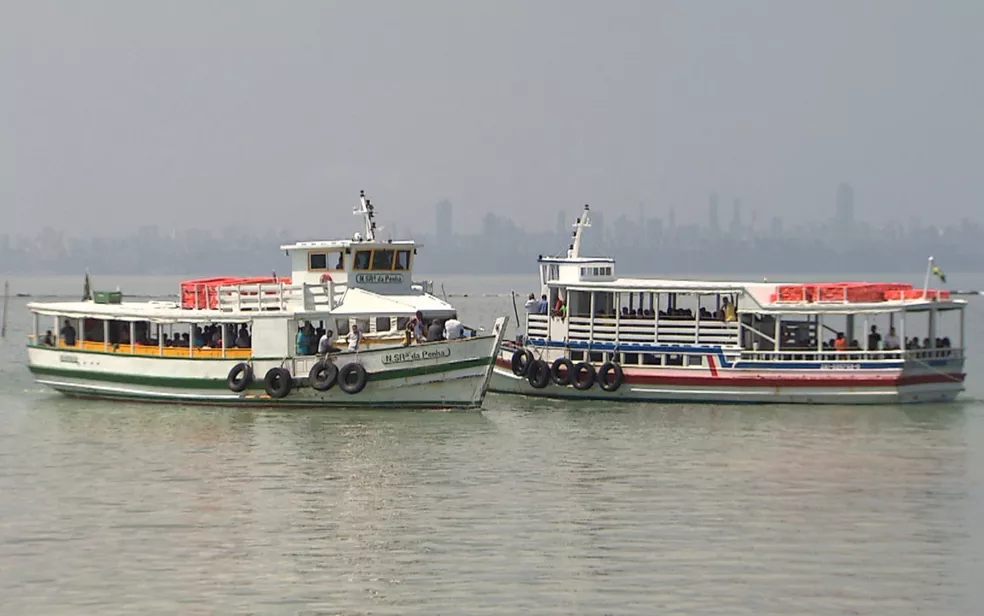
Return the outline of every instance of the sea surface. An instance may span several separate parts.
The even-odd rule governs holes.
[[[751,614],[984,614],[984,297],[973,298],[967,317],[969,383],[961,402],[952,405],[853,407],[575,404],[490,395],[482,412],[286,411],[104,403],[68,399],[34,384],[26,367],[27,297],[10,302],[7,338],[0,342],[0,614],[456,614]],[[535,289],[535,278],[455,278],[439,279],[467,322],[489,327],[497,314],[512,314],[511,289],[522,297]],[[81,277],[11,279],[12,292],[77,297],[83,285]],[[96,289],[120,287],[128,295],[176,293],[177,279],[94,279]],[[984,289],[984,275],[951,277],[952,287]]]

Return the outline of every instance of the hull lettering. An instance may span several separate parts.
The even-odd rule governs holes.
[[[451,349],[448,347],[440,347],[435,349],[418,349],[396,352],[387,354],[382,357],[382,363],[386,365],[447,358],[451,356]]]

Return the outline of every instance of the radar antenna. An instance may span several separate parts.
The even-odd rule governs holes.
[[[365,241],[375,241],[375,232],[377,228],[376,224],[373,219],[374,217],[374,208],[369,199],[366,198],[364,189],[360,193],[360,207],[355,209],[353,213],[357,216],[363,216],[364,220],[364,233],[362,237]]]

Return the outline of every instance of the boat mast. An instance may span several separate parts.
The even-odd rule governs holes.
[[[581,217],[577,218],[574,224],[573,241],[568,250],[568,258],[579,258],[581,242],[583,234],[583,228],[590,227],[589,212],[589,205],[585,204]]]
[[[375,236],[376,224],[373,220],[374,216],[374,208],[369,199],[366,198],[364,190],[360,191],[360,207],[352,212],[357,216],[363,216],[364,220],[364,233],[363,237],[365,241],[375,241]]]

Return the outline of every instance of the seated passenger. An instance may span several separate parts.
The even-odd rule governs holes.
[[[60,332],[63,343],[67,346],[75,346],[77,336],[76,331],[67,319],[66,319]]]
[[[427,337],[427,341],[437,341],[442,339],[444,330],[443,323],[438,319],[433,319],[429,324],[426,337]]]
[[[728,322],[737,321],[736,309],[735,305],[728,299],[730,298],[724,297],[722,304],[722,309],[724,313],[724,320]]]
[[[295,353],[298,356],[308,355],[309,339],[306,326],[302,326],[298,328],[296,336]]]
[[[451,317],[453,318],[447,320],[444,325],[444,338],[448,340],[453,340],[463,338],[463,325],[458,319]]]
[[[49,328],[41,339],[40,344],[46,346],[54,346],[54,339],[52,331]]]
[[[354,352],[358,351],[361,342],[362,334],[357,324],[353,324],[350,332],[347,337],[348,341],[348,352]]]
[[[239,331],[235,341],[238,348],[250,348],[251,344],[251,339],[246,325],[242,325]]]
[[[318,356],[324,356],[330,353],[340,352],[340,349],[335,346],[334,347],[335,335],[332,330],[327,330],[321,337],[319,340],[318,349]]]
[[[889,332],[884,341],[883,346],[884,350],[898,350],[900,347],[900,341],[897,335],[894,327],[890,327]]]

